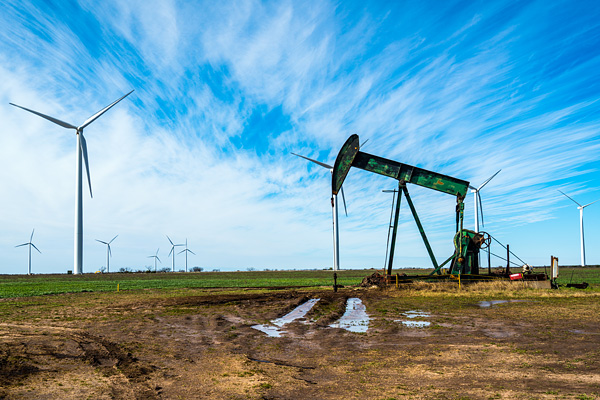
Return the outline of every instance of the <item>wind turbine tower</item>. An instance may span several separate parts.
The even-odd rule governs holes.
[[[476,188],[470,185],[469,187],[474,195],[474,215],[475,221],[474,230],[477,234],[479,231],[479,211],[481,211],[481,220],[483,226],[483,210],[480,193],[480,190],[492,180],[501,170],[498,170],[497,172],[485,181],[478,187]]]
[[[31,275],[31,247],[35,248],[41,255],[41,251],[32,243],[32,239],[34,234],[34,228],[30,237],[30,241],[28,243],[24,243],[16,246],[14,247],[28,246],[29,250],[28,263],[28,275]]]
[[[337,195],[332,195],[332,203],[333,211],[332,209],[333,229],[334,253],[334,263],[333,268],[335,271],[339,270],[339,235],[338,212],[338,204]],[[318,161],[295,153],[290,153],[296,156],[300,157],[316,164],[327,169],[333,174],[333,167],[327,164]],[[341,190],[342,198],[346,217],[347,215],[347,211],[344,193],[342,187]]]
[[[81,126],[75,126],[71,124],[33,110],[11,103],[10,104],[39,116],[67,129],[75,129],[77,139],[76,154],[76,190],[75,213],[74,262],[74,274],[79,274],[83,273],[83,206],[82,173],[82,158],[85,165],[90,194],[92,198],[92,193],[87,150],[86,140],[83,135],[83,130],[89,125],[115,105],[133,92],[133,90],[126,94],[87,119]]]
[[[154,272],[157,272],[157,259],[159,263],[160,262],[161,262],[160,258],[158,256],[159,249],[158,248],[155,254],[156,255],[148,256],[148,258],[153,258],[154,260]]]
[[[171,239],[167,236],[168,239],[171,245],[172,246],[168,256],[173,255],[172,260],[172,272],[175,272],[175,250],[174,252],[175,247],[184,246],[183,244],[174,244]]]
[[[107,273],[111,272],[110,271],[109,264],[109,258],[111,255],[112,257],[110,244],[119,236],[117,234],[116,236],[112,238],[109,242],[102,241],[97,239],[95,240],[97,241],[106,245],[107,245]]]
[[[583,216],[583,212],[584,208],[589,206],[599,200],[592,202],[585,205],[582,205],[566,194],[558,189],[558,191],[575,203],[578,207],[580,214],[580,241],[581,261],[581,265],[583,268],[586,264],[585,257],[585,248],[584,233]]]
[[[178,254],[185,253],[185,272],[188,272],[188,253],[193,253],[191,254],[197,255],[187,247],[187,239],[186,237],[185,248],[185,249]]]

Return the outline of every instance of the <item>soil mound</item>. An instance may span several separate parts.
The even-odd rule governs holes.
[[[364,278],[361,283],[359,287],[369,287],[374,286],[383,287],[387,285],[385,277],[377,272],[376,272],[371,275]]]

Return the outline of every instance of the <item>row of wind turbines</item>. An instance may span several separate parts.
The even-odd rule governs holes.
[[[167,257],[172,257],[172,272],[175,272],[175,256],[176,252],[174,248],[184,246],[186,247],[177,254],[185,253],[185,272],[188,272],[188,252],[195,255],[197,254],[188,248],[188,242],[186,237],[185,244],[175,244],[168,235],[166,237],[171,245],[171,249]],[[16,248],[24,246],[28,246],[28,275],[32,274],[31,264],[32,258],[32,253],[31,249],[33,248],[41,254],[41,251],[37,248],[33,242],[33,237],[35,230],[33,228],[29,242],[17,245]],[[110,257],[112,257],[111,244],[119,235],[115,235],[109,242],[96,239],[96,241],[107,246],[106,265],[106,272],[110,274]],[[147,257],[154,259],[154,272],[157,272],[157,261],[162,263],[158,255],[160,249],[158,248],[155,254]]]
[[[479,220],[484,227],[483,209],[480,191],[495,177],[502,171],[500,169],[476,188],[470,184],[469,187],[474,196],[474,231],[479,233]],[[339,232],[337,196],[333,194],[332,201],[332,207],[334,254],[334,270],[339,270],[340,266],[339,261]],[[571,197],[559,190],[557,190],[577,205],[580,212],[580,242],[581,266],[586,266],[585,253],[585,247],[583,221],[583,209],[591,205],[600,200],[596,200],[583,206]],[[291,153],[296,156],[300,157],[327,169],[333,174],[333,166],[302,155]],[[341,192],[346,216],[348,215],[347,210],[344,193],[342,187]],[[397,190],[383,190],[383,192],[396,194]],[[392,202],[392,210],[394,206],[395,196]],[[362,147],[369,140],[367,139],[360,147]],[[386,251],[386,260],[387,258],[387,249]]]
[[[84,129],[118,103],[131,94],[135,90],[132,90],[91,116],[80,125],[76,126],[40,112],[13,103],[9,104],[39,116],[64,128],[75,130],[77,140],[76,149],[76,182],[75,205],[74,260],[73,274],[83,274],[83,194],[82,163],[85,167],[88,185],[91,199],[93,198],[86,142],[83,133]],[[339,270],[339,241],[338,206],[337,195],[332,196],[333,220],[334,252],[334,270]],[[483,211],[480,192],[500,171],[498,171],[477,187],[470,186],[471,191],[474,195],[475,231],[479,232],[479,213],[481,210],[481,217],[483,226]],[[577,204],[580,212],[581,265],[585,267],[585,251],[583,221],[583,209],[598,201],[582,205],[566,194],[560,191],[564,195]],[[332,172],[334,168],[330,165],[298,154],[292,153],[297,156],[307,160],[327,169]],[[33,230],[29,242],[17,246],[29,246],[29,262],[28,273],[31,273],[31,247],[40,252],[32,242],[33,238]],[[118,235],[108,242],[97,240],[107,246],[107,270],[109,267],[109,258],[111,254],[110,244]],[[175,244],[168,238],[172,246],[169,255],[173,254],[173,261],[172,268],[174,272],[174,248],[184,244]],[[347,211],[344,193],[342,188],[342,198],[346,215]],[[188,249],[186,239],[186,249],[182,252],[186,252],[186,272],[187,270],[187,253],[192,251]],[[159,262],[158,252],[153,256],[148,256],[155,259],[155,270],[157,259]],[[365,140],[361,147],[367,142]]]

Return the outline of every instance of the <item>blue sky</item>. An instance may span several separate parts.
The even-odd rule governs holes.
[[[332,266],[332,241],[329,172],[289,154],[295,152],[332,164],[345,138],[355,133],[368,142],[366,152],[467,180],[477,186],[499,169],[503,171],[481,191],[486,221],[484,228],[529,264],[548,264],[550,255],[558,256],[561,264],[579,264],[579,211],[557,188],[584,204],[599,200],[600,100],[600,7],[594,2],[471,2],[308,2],[94,1],[10,1],[0,3],[0,183],[0,273],[26,273],[27,250],[13,246],[26,242],[35,227],[34,242],[43,254],[33,254],[33,273],[72,270],[75,179],[75,134],[8,104],[12,102],[77,125],[131,89],[136,91],[86,129],[94,199],[84,198],[84,272],[93,272],[105,264],[105,248],[94,239],[109,240],[116,235],[110,269],[146,267],[158,247],[163,266],[170,266],[168,235],[180,244],[187,238],[193,254],[188,265],[207,269],[324,268]],[[381,267],[384,261],[391,196],[380,191],[396,187],[393,180],[353,169],[344,185],[350,216],[340,216],[341,268]],[[439,260],[451,255],[455,198],[418,187],[408,188]],[[406,207],[402,209],[396,260],[398,266],[429,266],[428,256]],[[600,202],[585,209],[587,263],[600,264]],[[466,227],[473,227],[473,196],[466,197]],[[182,254],[176,260],[177,269],[184,268]],[[505,263],[493,258],[493,266]]]

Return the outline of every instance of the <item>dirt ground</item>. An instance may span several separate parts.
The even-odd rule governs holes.
[[[22,300],[2,300],[0,319],[0,399],[382,399],[600,399],[600,321],[597,295],[562,298],[546,297],[482,308],[470,297],[424,296],[391,290],[345,288],[336,293],[331,290],[307,291],[192,291],[171,295],[149,291],[142,293],[87,293],[39,297]],[[361,298],[371,319],[367,333],[355,333],[327,326],[343,315],[348,297]],[[251,326],[278,318],[311,298],[320,299],[304,319],[285,326],[286,335],[271,338]],[[431,314],[417,319],[430,322],[430,327],[410,328],[400,322],[409,310]]]

